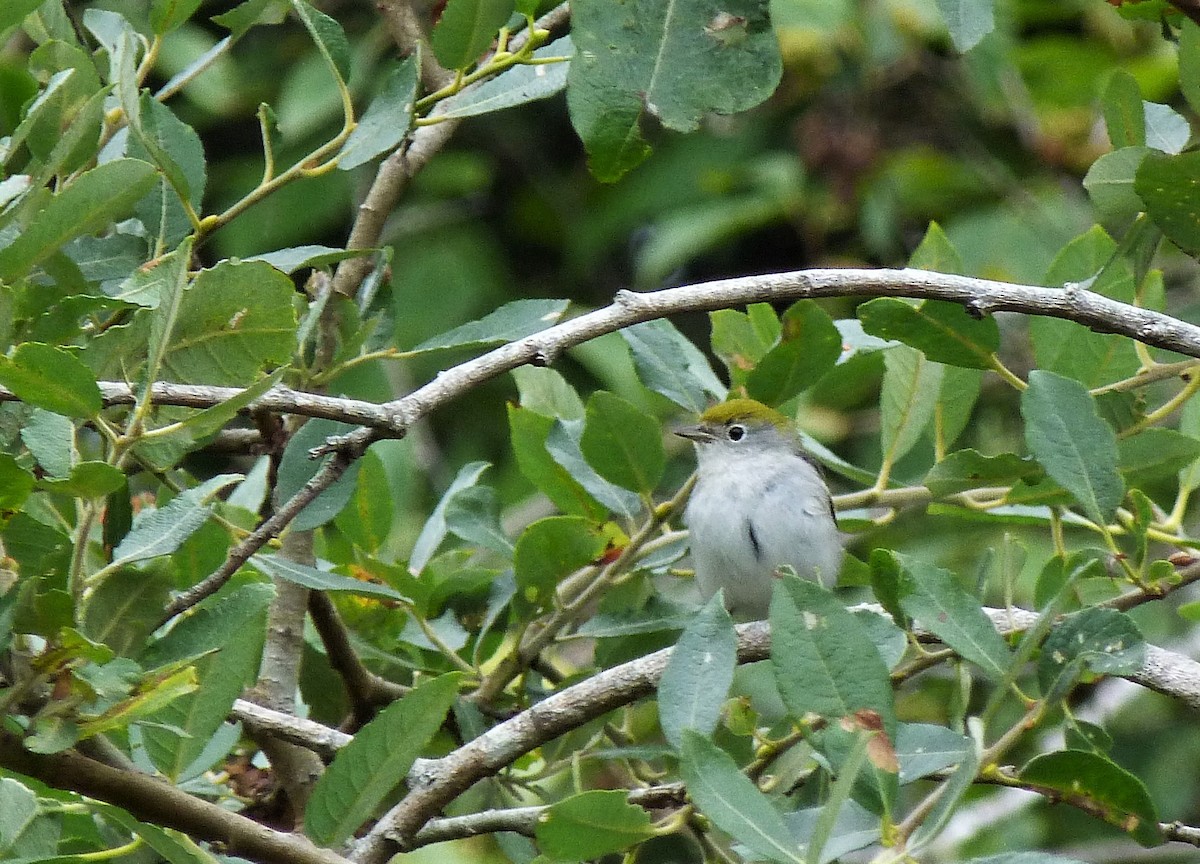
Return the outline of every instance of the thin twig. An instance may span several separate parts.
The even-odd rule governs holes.
[[[178,595],[167,605],[159,626],[210,596],[222,587],[242,565],[279,533],[313,500],[340,478],[362,451],[356,447],[352,450],[337,450],[321,467],[308,482],[235,548],[218,569],[200,582]]]

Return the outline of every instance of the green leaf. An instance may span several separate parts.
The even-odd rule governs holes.
[[[148,849],[152,850],[160,860],[174,864],[213,864],[217,860],[213,854],[183,833],[138,821],[119,808],[103,805],[96,802],[89,805],[101,813],[105,822],[111,823],[140,838]]]
[[[39,487],[51,492],[81,498],[93,498],[105,496],[125,486],[126,478],[121,470],[104,462],[96,461],[89,461],[74,464],[65,478],[45,478],[37,482]]]
[[[1073,717],[1064,730],[1066,749],[1081,750],[1090,750],[1100,755],[1105,755],[1113,748],[1113,738],[1100,726]]]
[[[413,356],[427,352],[447,349],[478,348],[491,347],[518,340],[554,325],[562,316],[569,303],[565,300],[523,299],[507,303],[480,319],[457,327],[452,330],[426,340],[407,352],[404,356]]]
[[[198,688],[150,716],[141,733],[149,756],[159,770],[174,782],[212,766],[194,764],[225,722],[236,698],[251,684],[258,669],[265,631],[267,608],[275,592],[269,585],[252,583],[202,605],[183,618],[158,642],[149,649],[142,662],[150,666],[165,665],[195,657]]]
[[[133,450],[147,465],[160,470],[167,470],[177,464],[183,455],[199,446],[226,426],[240,412],[282,380],[286,370],[279,369],[224,401],[171,424],[170,431],[138,442]]]
[[[324,461],[332,457],[327,456],[317,459],[310,458],[310,451],[325,442],[329,437],[347,433],[355,427],[336,421],[317,418],[308,421],[288,442],[279,466],[277,492],[280,502],[286,501],[298,492],[321,468]],[[334,483],[323,491],[300,512],[290,525],[293,530],[306,530],[326,524],[344,509],[353,495],[361,462],[356,460]]]
[[[417,575],[423,570],[437,551],[447,534],[446,512],[455,497],[476,484],[482,475],[491,465],[486,462],[479,461],[466,464],[459,471],[428,518],[410,553],[408,567],[410,573]]]
[[[1084,386],[1078,382],[1043,370],[1034,370],[1029,377],[1029,386],[1021,395],[1021,411],[1026,423],[1026,440],[1032,454],[1043,466],[1050,478],[1072,494],[1092,521],[1105,522],[1112,518],[1124,494],[1124,484],[1117,470],[1118,451],[1113,429],[1098,416],[1094,401]]]
[[[750,308],[751,315],[733,310],[718,310],[710,313],[712,352],[718,356],[727,368],[732,385],[739,386],[780,336],[781,327],[773,309],[767,304],[756,304]]]
[[[384,543],[391,530],[394,513],[393,503],[394,499],[383,462],[375,451],[369,450],[360,461],[360,467],[353,493],[348,505],[338,515],[335,520],[337,527],[360,549],[373,554],[377,552]]]
[[[312,590],[342,592],[369,597],[376,597],[405,602],[409,602],[405,596],[389,586],[345,576],[288,560],[276,555],[259,555],[254,556],[249,563],[269,577],[285,580]]]
[[[620,851],[656,835],[646,810],[627,801],[628,793],[622,790],[593,790],[577,794],[551,805],[539,817],[535,830],[536,841],[542,853],[555,861],[586,861]]]
[[[341,749],[314,787],[304,817],[305,832],[314,842],[327,847],[337,846],[352,836],[373,815],[390,791],[403,781],[410,767],[440,727],[457,695],[460,673],[452,672],[421,684],[401,699],[387,707],[357,733],[349,744]]]
[[[937,0],[937,6],[948,29],[955,48],[964,53],[977,45],[995,26],[993,11],[994,0]]]
[[[83,363],[72,354],[60,348],[40,343],[22,343],[10,357],[0,357],[0,384],[6,387],[23,401],[54,413],[72,417],[91,418],[103,408],[101,394],[94,375]]]
[[[904,613],[932,632],[942,641],[965,659],[977,665],[993,680],[1001,680],[1006,676],[1012,658],[1009,648],[981,607],[980,600],[963,589],[953,573],[910,556],[892,552],[890,556],[899,567],[898,602]]]
[[[909,452],[921,437],[932,419],[939,395],[944,367],[925,358],[919,351],[901,344],[887,350],[884,356],[885,368],[881,398],[881,445],[886,458],[893,463]]]
[[[956,366],[944,366],[933,422],[928,430],[932,440],[936,443],[936,451],[941,452],[953,446],[969,425],[982,391],[984,371]]]
[[[1193,190],[1200,185],[1200,152],[1193,151],[1177,155],[1152,152],[1146,154],[1136,172],[1134,189],[1145,205],[1148,215],[1170,240],[1192,255],[1200,254],[1200,218],[1195,209]]]
[[[1144,205],[1135,188],[1135,179],[1140,165],[1150,150],[1143,146],[1129,146],[1100,156],[1089,169],[1083,181],[1084,186],[1092,200],[1098,216],[1102,219],[1115,220],[1131,218],[1143,210]]]
[[[154,163],[162,173],[159,181],[149,194],[138,203],[136,214],[152,235],[166,248],[176,245],[193,230],[193,225],[181,202],[186,202],[195,211],[199,211],[207,177],[203,146],[197,132],[181,120],[168,108],[147,92],[138,95],[134,84],[131,104],[125,104],[126,112],[136,120],[128,146],[129,155]]]
[[[35,266],[60,249],[70,240],[81,235],[92,233],[129,215],[138,201],[149,191],[158,175],[150,164],[136,159],[120,159],[102,164],[82,174],[50,199],[12,243],[0,250],[0,279],[14,281],[25,275]]]
[[[164,569],[140,570],[128,567],[119,569],[95,588],[89,596],[85,605],[82,630],[92,640],[104,643],[120,656],[136,657],[147,639],[160,623],[171,585],[168,572]]]
[[[1140,88],[1133,76],[1123,69],[1116,69],[1111,76],[1102,95],[1101,104],[1109,139],[1114,149],[1145,145],[1145,115]]]
[[[1090,387],[1102,386],[1135,374],[1141,365],[1131,340],[1117,334],[1100,334],[1076,323],[1047,316],[1036,316],[1030,326],[1038,367],[1082,382]],[[1055,285],[1079,283],[1107,297],[1129,303],[1135,300],[1134,275],[1126,259],[1115,257],[1117,245],[1099,225],[1069,242],[1057,255],[1046,273],[1044,284]]]
[[[351,52],[349,42],[340,24],[334,19],[315,8],[304,0],[291,0],[292,7],[315,42],[319,51],[326,61],[337,78],[342,82],[348,81],[351,73],[350,64]]]
[[[909,847],[915,854],[919,854],[947,825],[962,799],[970,790],[979,772],[979,756],[973,746],[964,755],[958,766],[944,784],[939,797],[933,809],[913,833]]]
[[[21,23],[25,16],[36,10],[43,0],[7,0],[4,4],[0,5],[0,34]]]
[[[1200,458],[1200,439],[1172,429],[1151,427],[1131,437],[1118,440],[1119,468],[1123,472],[1141,477],[1156,477],[1176,473]]]
[[[39,804],[36,795],[17,780],[5,777],[0,779],[0,853],[9,852],[25,831],[32,825],[40,811]]]
[[[35,483],[34,476],[19,465],[15,457],[6,453],[0,453],[0,511],[14,511],[19,509],[32,491]],[[3,514],[5,519],[12,514]]]
[[[1030,458],[1008,453],[987,457],[974,450],[969,449],[953,452],[931,468],[923,482],[933,495],[940,498],[960,492],[987,486],[1009,486],[1020,480],[1033,477],[1041,472],[1040,466]]]
[[[244,261],[262,261],[282,272],[290,275],[303,268],[321,268],[351,258],[368,254],[375,250],[344,249],[320,245],[305,245],[282,249],[245,258]]]
[[[430,42],[439,63],[447,69],[462,70],[471,66],[483,53],[497,36],[498,31],[507,21],[513,12],[513,0],[448,0],[430,36]]]
[[[1086,811],[1103,819],[1127,832],[1140,844],[1147,847],[1158,845],[1162,840],[1156,809],[1141,779],[1102,756],[1087,751],[1065,750],[1037,756],[1020,771],[1019,781],[1059,793],[1067,800],[1077,800],[1086,805]]]
[[[242,479],[240,475],[217,475],[195,487],[185,490],[161,508],[145,508],[136,516],[133,527],[113,553],[113,561],[105,570],[169,554],[176,551],[184,541],[207,521],[212,509],[206,502],[222,489]]]
[[[916,307],[897,298],[879,297],[858,307],[857,315],[867,333],[885,339],[899,341],[919,350],[930,360],[956,366],[985,370],[993,367],[993,356],[999,348],[1000,340],[998,326],[993,318],[973,319],[960,304],[928,299]]]
[[[770,606],[772,640],[771,661],[781,697],[792,715],[798,718],[810,712],[832,721],[862,711],[870,711],[878,716],[890,740],[894,740],[895,720],[892,689],[887,668],[859,619],[841,605],[831,592],[817,584],[791,576],[786,576],[776,582]]]
[[[592,173],[605,183],[614,181],[642,161],[650,151],[639,130],[642,112],[655,116],[668,129],[684,132],[694,131],[706,113],[732,114],[758,105],[774,91],[780,79],[782,64],[777,39],[770,24],[766,0],[732,0],[718,7],[697,3],[661,3],[656,0],[639,0],[627,5],[616,5],[606,0],[585,0],[572,7],[572,35],[577,52],[568,75],[568,106],[572,124],[585,144]]]
[[[1091,607],[1068,616],[1054,626],[1043,644],[1038,666],[1038,677],[1045,698],[1051,700],[1062,698],[1086,670],[1099,675],[1127,675],[1141,668],[1145,658],[1145,642],[1135,623],[1124,613],[1109,608]]]
[[[558,371],[547,367],[538,367],[525,365],[511,370],[518,392],[518,403],[521,407],[545,416],[570,421],[582,421],[585,415],[584,405],[577,392]]]
[[[733,758],[705,737],[691,730],[683,730],[682,737],[680,771],[692,802],[719,828],[750,849],[756,858],[786,864],[803,864],[802,850],[792,837],[782,817],[769,800],[741,771]]]
[[[931,222],[922,240],[909,258],[908,267],[950,274],[962,274],[964,270],[961,256],[941,227],[937,222]]]
[[[473,486],[454,496],[445,512],[447,530],[469,543],[510,557],[515,546],[502,527],[500,515],[500,504],[495,490],[485,486]]]
[[[508,405],[507,410],[512,448],[519,470],[530,483],[549,498],[557,508],[566,513],[600,520],[608,511],[562,465],[551,456],[546,447],[547,439],[555,425],[554,419],[524,408]]]
[[[394,64],[386,72],[383,84],[344,145],[338,157],[338,167],[346,171],[358,167],[395,148],[406,136],[411,127],[418,82],[418,57],[414,54],[401,63]]]
[[[583,421],[558,420],[545,439],[545,448],[555,462],[568,472],[573,480],[583,487],[589,495],[613,513],[628,518],[634,518],[643,508],[642,500],[638,495],[611,482],[600,475],[585,458],[581,446],[585,425]]]
[[[842,349],[842,339],[830,316],[812,300],[795,302],[781,317],[781,341],[761,358],[745,380],[749,396],[770,405],[780,405],[810,387],[835,365]]]
[[[559,581],[566,576],[598,559],[607,545],[607,538],[589,520],[575,516],[550,516],[534,522],[526,528],[517,541],[514,553],[514,573],[518,587],[528,602],[540,605],[548,604]]]
[[[1186,402],[1180,412],[1179,421],[1179,432],[1193,438],[1200,438],[1200,399],[1193,398]],[[1189,493],[1200,486],[1200,459],[1196,459],[1189,466],[1180,469],[1178,477],[1181,493]]]
[[[974,752],[975,744],[971,738],[943,726],[919,723],[903,723],[898,725],[895,748],[900,767],[899,779],[902,784],[936,773],[958,764]]]
[[[839,860],[848,853],[876,844],[881,836],[880,817],[850,798],[838,810],[818,860],[823,864]],[[822,817],[827,817],[827,804],[784,813],[784,819],[793,836],[802,840],[814,836]],[[807,851],[811,860],[811,845]]]
[[[232,31],[232,35],[239,38],[255,25],[262,24],[277,24],[284,20],[288,6],[288,0],[246,0],[227,12],[211,17],[212,21]]]
[[[202,0],[153,0],[150,10],[150,21],[156,35],[160,36],[181,26],[188,21],[201,5]]]
[[[293,303],[295,289],[290,279],[263,262],[226,262],[201,272],[186,291],[164,359],[163,372],[176,382],[245,386],[259,379],[265,367],[285,365],[291,361],[295,343],[296,321]]]
[[[36,408],[20,428],[20,438],[36,461],[43,473],[51,478],[62,478],[71,473],[71,465],[79,461],[79,453],[74,442],[76,431],[73,420],[63,415]]]
[[[682,733],[686,728],[710,737],[719,722],[722,705],[727,697],[736,664],[737,641],[732,622],[719,593],[706,603],[690,621],[675,646],[658,687],[658,708],[661,728],[667,740],[677,748],[682,746]]]
[[[666,463],[661,427],[655,419],[627,401],[606,391],[596,391],[587,402],[585,425],[579,444],[583,455],[600,476],[622,487],[648,495],[652,493],[661,479]]]
[[[1200,111],[1200,25],[1185,17],[1180,24],[1178,48],[1179,82],[1180,90],[1193,111]]]
[[[722,400],[727,390],[716,377],[704,355],[665,318],[637,324],[619,331],[630,349],[639,378],[645,386],[693,413],[702,413],[712,399]]]
[[[553,96],[566,87],[569,62],[547,63],[538,64],[519,64],[498,76],[468,88],[440,103],[436,110],[436,117],[457,119],[491,113]],[[573,58],[574,48],[570,36],[564,36],[534,51],[534,59],[545,61],[551,58]]]

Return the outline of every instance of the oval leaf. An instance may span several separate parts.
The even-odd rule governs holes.
[[[1162,842],[1158,817],[1153,803],[1141,779],[1100,755],[1088,751],[1065,750],[1042,755],[1032,760],[1020,772],[1020,782],[1056,792],[1066,801],[1078,801],[1084,811],[1100,817],[1127,832],[1142,846],[1155,846]]]
[[[992,368],[992,356],[999,348],[1000,340],[998,326],[993,318],[973,319],[960,304],[941,301],[926,301],[917,307],[896,298],[880,297],[858,307],[857,315],[867,333],[884,339],[900,341],[919,350],[930,360],[956,366],[986,370]]]
[[[964,658],[977,665],[993,679],[1000,680],[1006,675],[1011,656],[1007,643],[997,632],[991,621],[982,610],[979,599],[965,591],[951,572],[906,555],[892,552],[890,556],[899,568],[897,590],[899,606],[905,614],[916,620]]]
[[[553,516],[536,521],[527,528],[518,540],[514,552],[514,573],[518,587],[523,591],[526,600],[535,604],[546,604],[560,579],[597,559],[604,550],[607,542],[603,534],[589,520],[574,516]]]
[[[371,816],[390,791],[403,781],[410,767],[439,728],[456,697],[461,673],[452,672],[422,684],[382,711],[356,734],[351,742],[339,751],[331,764],[315,785],[304,815],[305,834],[322,846],[336,846],[352,836]]]
[[[728,694],[736,663],[737,642],[731,619],[719,591],[690,621],[676,645],[660,681],[658,691],[658,707],[661,725],[666,739],[678,748],[682,743],[682,730],[689,729],[707,735],[714,731],[720,718],[721,707]]]
[[[102,409],[102,397],[95,378],[91,370],[72,354],[60,348],[40,343],[24,343],[18,347],[11,357],[0,357],[0,384],[6,387],[23,401],[54,413],[72,417],[92,417]]]
[[[1104,523],[1112,518],[1124,494],[1124,484],[1117,470],[1118,454],[1115,434],[1110,426],[1098,416],[1095,403],[1085,387],[1078,382],[1043,370],[1034,370],[1029,377],[1029,385],[1021,396],[1021,411],[1026,423],[1026,440],[1031,452],[1052,479],[1074,496],[1091,520]]]
[[[895,720],[892,689],[887,667],[858,619],[838,602],[832,593],[817,584],[790,575],[777,581],[770,605],[770,618],[772,637],[771,660],[781,697],[791,713],[798,717],[810,712],[831,720],[852,715],[863,710],[875,712],[880,717],[889,739],[894,740]]]
[[[620,790],[594,790],[578,794],[550,806],[538,819],[536,838],[541,852],[554,861],[585,861],[620,851],[655,835],[648,813],[641,807],[628,803],[627,792]]]
[[[622,487],[648,495],[656,488],[665,468],[666,461],[661,428],[656,420],[625,400],[606,391],[596,391],[588,401],[580,447],[585,458],[600,476]]]
[[[48,201],[33,220],[11,244],[0,250],[0,278],[11,281],[23,276],[38,263],[56,252],[72,238],[94,232],[130,214],[135,204],[148,192],[158,176],[152,165],[133,159],[119,159],[99,165],[83,174]]]
[[[741,771],[733,759],[715,744],[697,732],[684,729],[682,736],[680,771],[692,801],[714,824],[750,849],[756,857],[782,864],[802,864],[804,857],[798,843],[793,839],[782,817],[769,800]]]

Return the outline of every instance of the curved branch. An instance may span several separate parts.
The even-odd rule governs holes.
[[[263,410],[345,421],[365,427],[354,434],[362,440],[376,435],[401,438],[413,422],[486,381],[521,365],[549,365],[569,348],[631,325],[684,312],[709,311],[756,302],[832,297],[903,297],[956,302],[978,317],[1007,311],[1070,320],[1097,331],[1124,335],[1148,345],[1200,358],[1200,328],[1165,314],[1116,301],[1073,284],[1058,288],[1023,285],[917,270],[815,269],[727,279],[647,293],[619,291],[614,303],[507,344],[447,370],[407,396],[381,404],[297,391],[284,387],[272,388],[249,405],[246,411]],[[208,408],[241,394],[240,388],[154,383],[151,396],[156,404]],[[133,404],[133,388],[121,382],[101,382],[104,405]],[[0,387],[0,402],[17,400],[13,393]]]
[[[919,270],[815,269],[727,279],[647,293],[619,291],[613,304],[503,346],[446,371],[409,395],[385,404],[399,417],[412,421],[491,378],[522,365],[550,365],[565,349],[634,324],[684,312],[709,311],[757,302],[839,297],[902,297],[941,300],[958,303],[976,318],[1005,311],[1068,319],[1097,331],[1124,335],[1149,345],[1200,358],[1200,328],[1165,314],[1123,303],[1073,284],[1060,288],[1028,286]]]
[[[349,856],[358,864],[382,864],[393,854],[417,843],[420,829],[452,800],[476,782],[501,770],[519,757],[581,725],[650,693],[655,688],[673,649],[668,648],[598,673],[589,679],[558,692],[516,716],[496,726],[446,756],[431,760],[417,760],[408,777],[410,793],[386,814]],[[1200,662],[1148,644],[1143,667],[1125,678],[1180,701],[1200,712]],[[737,626],[739,664],[768,658],[771,647],[768,622],[754,622]],[[1026,629],[1037,620],[1037,613],[1016,609],[984,609],[1000,632]],[[855,608],[883,612],[880,606],[865,604]]]
[[[75,792],[121,807],[138,819],[182,831],[193,837],[222,844],[228,852],[275,864],[346,864],[346,860],[331,851],[319,848],[300,835],[275,831],[245,817],[203,800],[149,775],[117,769],[70,751],[51,755],[33,753],[25,749],[20,738],[0,731],[0,762],[5,768],[39,780],[54,788]]]

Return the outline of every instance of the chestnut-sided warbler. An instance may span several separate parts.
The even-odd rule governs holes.
[[[752,399],[734,399],[705,410],[698,425],[675,430],[677,434],[695,442],[699,475],[683,518],[690,531],[690,545],[697,583],[706,600],[723,587],[726,606],[738,619],[748,620],[766,618],[775,574],[781,566],[790,566],[799,575],[831,587],[837,578],[843,554],[829,491],[817,467],[805,456],[792,422],[780,413]]]

